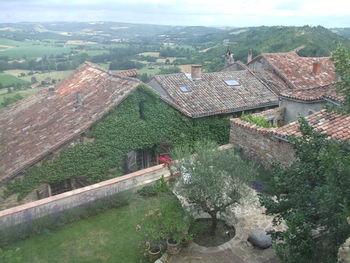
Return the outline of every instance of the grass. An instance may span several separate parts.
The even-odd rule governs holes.
[[[31,58],[41,57],[45,55],[49,56],[50,55],[56,55],[64,53],[70,53],[71,49],[69,48],[53,46],[52,44],[39,41],[28,40],[24,41],[16,41],[3,38],[0,38],[0,45],[12,46],[11,48],[1,49],[0,56],[7,56],[12,58],[19,59],[24,57]]]
[[[142,53],[137,54],[143,56],[160,57],[159,56],[160,52],[144,52]]]
[[[21,90],[19,91],[15,91],[11,93],[7,93],[7,89],[0,89],[0,106],[3,103],[6,98],[11,98],[15,96],[17,94],[21,95],[24,98],[34,94],[44,88],[39,87],[38,88]]]
[[[147,74],[151,75],[155,75],[159,73],[160,71],[160,69],[158,69],[145,67],[137,70],[139,74],[147,73]]]
[[[74,70],[68,70],[64,71],[57,71],[41,73],[30,75],[25,76],[20,78],[27,81],[31,81],[31,79],[33,76],[39,81],[45,80],[46,78],[50,77],[59,81],[64,79],[68,77],[73,71]]]
[[[173,195],[166,195],[156,198],[141,198],[135,194],[129,195],[129,204],[124,206],[119,207],[81,221],[67,225],[55,231],[33,237],[24,241],[12,245],[21,249],[16,255],[27,263],[78,263],[82,262],[86,263],[93,262],[118,262],[129,263],[142,262],[143,258],[139,247],[140,236],[135,227],[149,210],[155,208],[162,201],[177,198]],[[14,263],[16,259],[9,259],[7,263]]]
[[[22,84],[26,84],[27,82],[27,81],[20,79],[12,75],[4,73],[0,73],[0,83],[4,86],[10,86],[18,83]]]

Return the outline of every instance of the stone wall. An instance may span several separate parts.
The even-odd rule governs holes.
[[[39,200],[19,206],[11,208],[6,210],[0,211],[0,229],[1,229],[31,221],[37,218],[71,209],[97,200],[102,199],[133,188],[153,182],[161,178],[161,176],[167,177],[170,176],[168,169],[163,167],[163,165],[158,165],[119,177],[64,193]]]
[[[292,147],[288,142],[279,139],[273,136],[271,129],[259,127],[253,124],[247,123],[237,119],[231,119],[230,142],[236,148],[242,149],[244,156],[245,156],[256,161],[262,165],[266,168],[270,168],[271,162],[280,162],[289,165],[294,159],[294,151]]]

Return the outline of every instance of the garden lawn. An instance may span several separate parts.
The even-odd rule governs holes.
[[[96,262],[100,263],[104,262],[123,263],[135,263],[142,262],[144,258],[139,247],[140,237],[140,233],[136,231],[136,226],[144,215],[151,209],[155,208],[159,204],[161,200],[177,198],[173,195],[166,195],[156,198],[141,198],[136,194],[128,195],[129,204],[124,206],[119,207],[81,221],[66,225],[55,231],[48,233],[39,235],[12,245],[21,249],[17,254],[22,260],[11,259],[4,263],[22,262],[31,263],[65,263],[72,262],[77,263],[81,262],[88,263]]]

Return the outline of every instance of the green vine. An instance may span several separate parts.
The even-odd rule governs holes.
[[[239,118],[242,120],[247,122],[252,123],[260,127],[269,128],[277,127],[277,126],[270,123],[263,117],[253,117],[252,114],[241,114],[243,115]]]
[[[154,147],[162,142],[170,141],[173,146],[188,144],[192,145],[196,141],[202,139],[209,139],[221,144],[228,143],[229,129],[229,119],[215,117],[196,119],[188,118],[162,101],[151,89],[144,85],[140,85],[137,89],[130,94],[127,99],[96,124],[86,133],[86,137],[94,139],[84,144],[78,144],[72,147],[64,149],[50,160],[43,161],[40,167],[35,166],[25,171],[23,177],[7,184],[6,196],[19,192],[18,199],[22,199],[42,183],[55,183],[79,176],[85,176],[91,184],[125,174],[125,156],[130,151]]]

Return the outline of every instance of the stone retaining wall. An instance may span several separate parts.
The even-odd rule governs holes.
[[[262,128],[251,124],[249,125],[241,125],[236,122],[234,118],[231,121],[230,139],[230,143],[236,148],[240,148],[245,156],[256,161],[262,165],[266,168],[270,168],[272,162],[279,162],[283,163],[287,165],[291,164],[294,159],[294,150],[291,145],[287,142],[274,137],[268,128]]]
[[[8,209],[0,211],[0,229],[31,221],[34,219],[64,211],[76,207],[101,199],[105,198],[130,189],[153,182],[161,178],[161,176],[167,177],[170,176],[169,170],[162,165],[158,165],[119,177],[81,188],[43,199]]]

